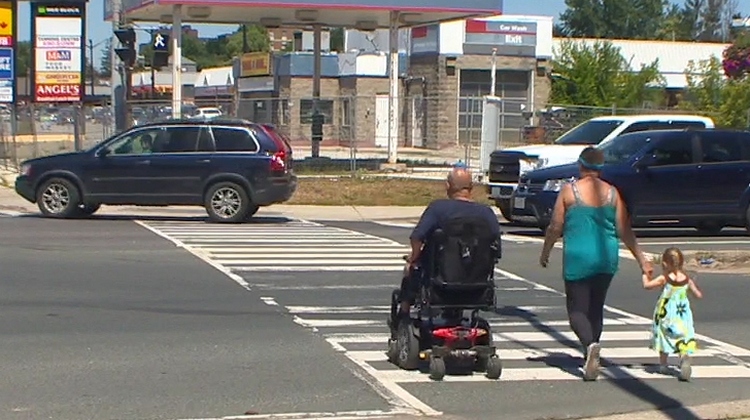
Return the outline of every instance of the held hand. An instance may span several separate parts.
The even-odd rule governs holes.
[[[646,281],[646,279],[651,279],[651,278],[653,274],[653,267],[650,261],[644,259],[644,260],[641,265],[641,269],[644,276],[644,281]]]

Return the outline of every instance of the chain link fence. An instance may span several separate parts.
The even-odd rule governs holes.
[[[265,93],[243,93],[239,97],[225,96],[189,98],[182,104],[183,117],[199,117],[206,108],[216,108],[223,116],[241,118],[264,124],[272,124],[287,137],[293,147],[295,159],[302,161],[298,167],[301,172],[340,171],[355,171],[375,169],[386,160],[389,135],[388,95],[359,95],[353,90],[351,95],[321,97],[317,103],[317,110],[324,115],[323,140],[319,155],[325,159],[306,159],[312,156],[311,121],[315,106],[312,97],[287,92],[275,97]],[[437,170],[460,161],[472,166],[479,165],[482,124],[483,97],[427,97],[411,94],[397,100],[399,121],[396,135],[399,161],[429,172],[431,167]],[[0,162],[7,167],[26,159],[75,150],[76,137],[84,148],[90,147],[114,134],[114,114],[109,106],[93,104],[84,107],[28,105],[17,105],[16,115],[9,109],[0,109]],[[687,113],[683,110],[650,108],[638,109],[609,108],[551,104],[531,111],[527,100],[501,100],[498,149],[520,145],[550,143],[566,131],[595,116]],[[171,98],[166,96],[156,99],[136,99],[129,103],[129,127],[169,119],[173,115]]]

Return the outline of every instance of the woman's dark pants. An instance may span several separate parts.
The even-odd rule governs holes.
[[[592,343],[598,343],[602,334],[605,302],[608,289],[612,280],[613,274],[600,274],[576,281],[565,281],[566,306],[571,327],[585,349]]]

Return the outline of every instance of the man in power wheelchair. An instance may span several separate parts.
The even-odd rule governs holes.
[[[448,178],[447,188],[450,199],[433,202],[426,210],[411,236],[412,252],[407,258],[407,265],[401,287],[392,293],[389,324],[391,331],[387,354],[390,361],[404,369],[417,369],[423,361],[428,361],[431,379],[441,380],[446,372],[446,361],[485,372],[488,378],[497,379],[501,376],[502,365],[494,347],[489,323],[479,316],[479,311],[495,309],[494,269],[502,250],[499,226],[494,212],[486,206],[472,202],[465,197],[471,190],[471,176],[465,170],[454,170]]]

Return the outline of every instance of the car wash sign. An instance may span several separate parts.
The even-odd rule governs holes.
[[[465,28],[464,55],[491,55],[494,48],[496,55],[509,56],[536,57],[537,33],[537,22],[529,22],[487,20],[466,20]]]

